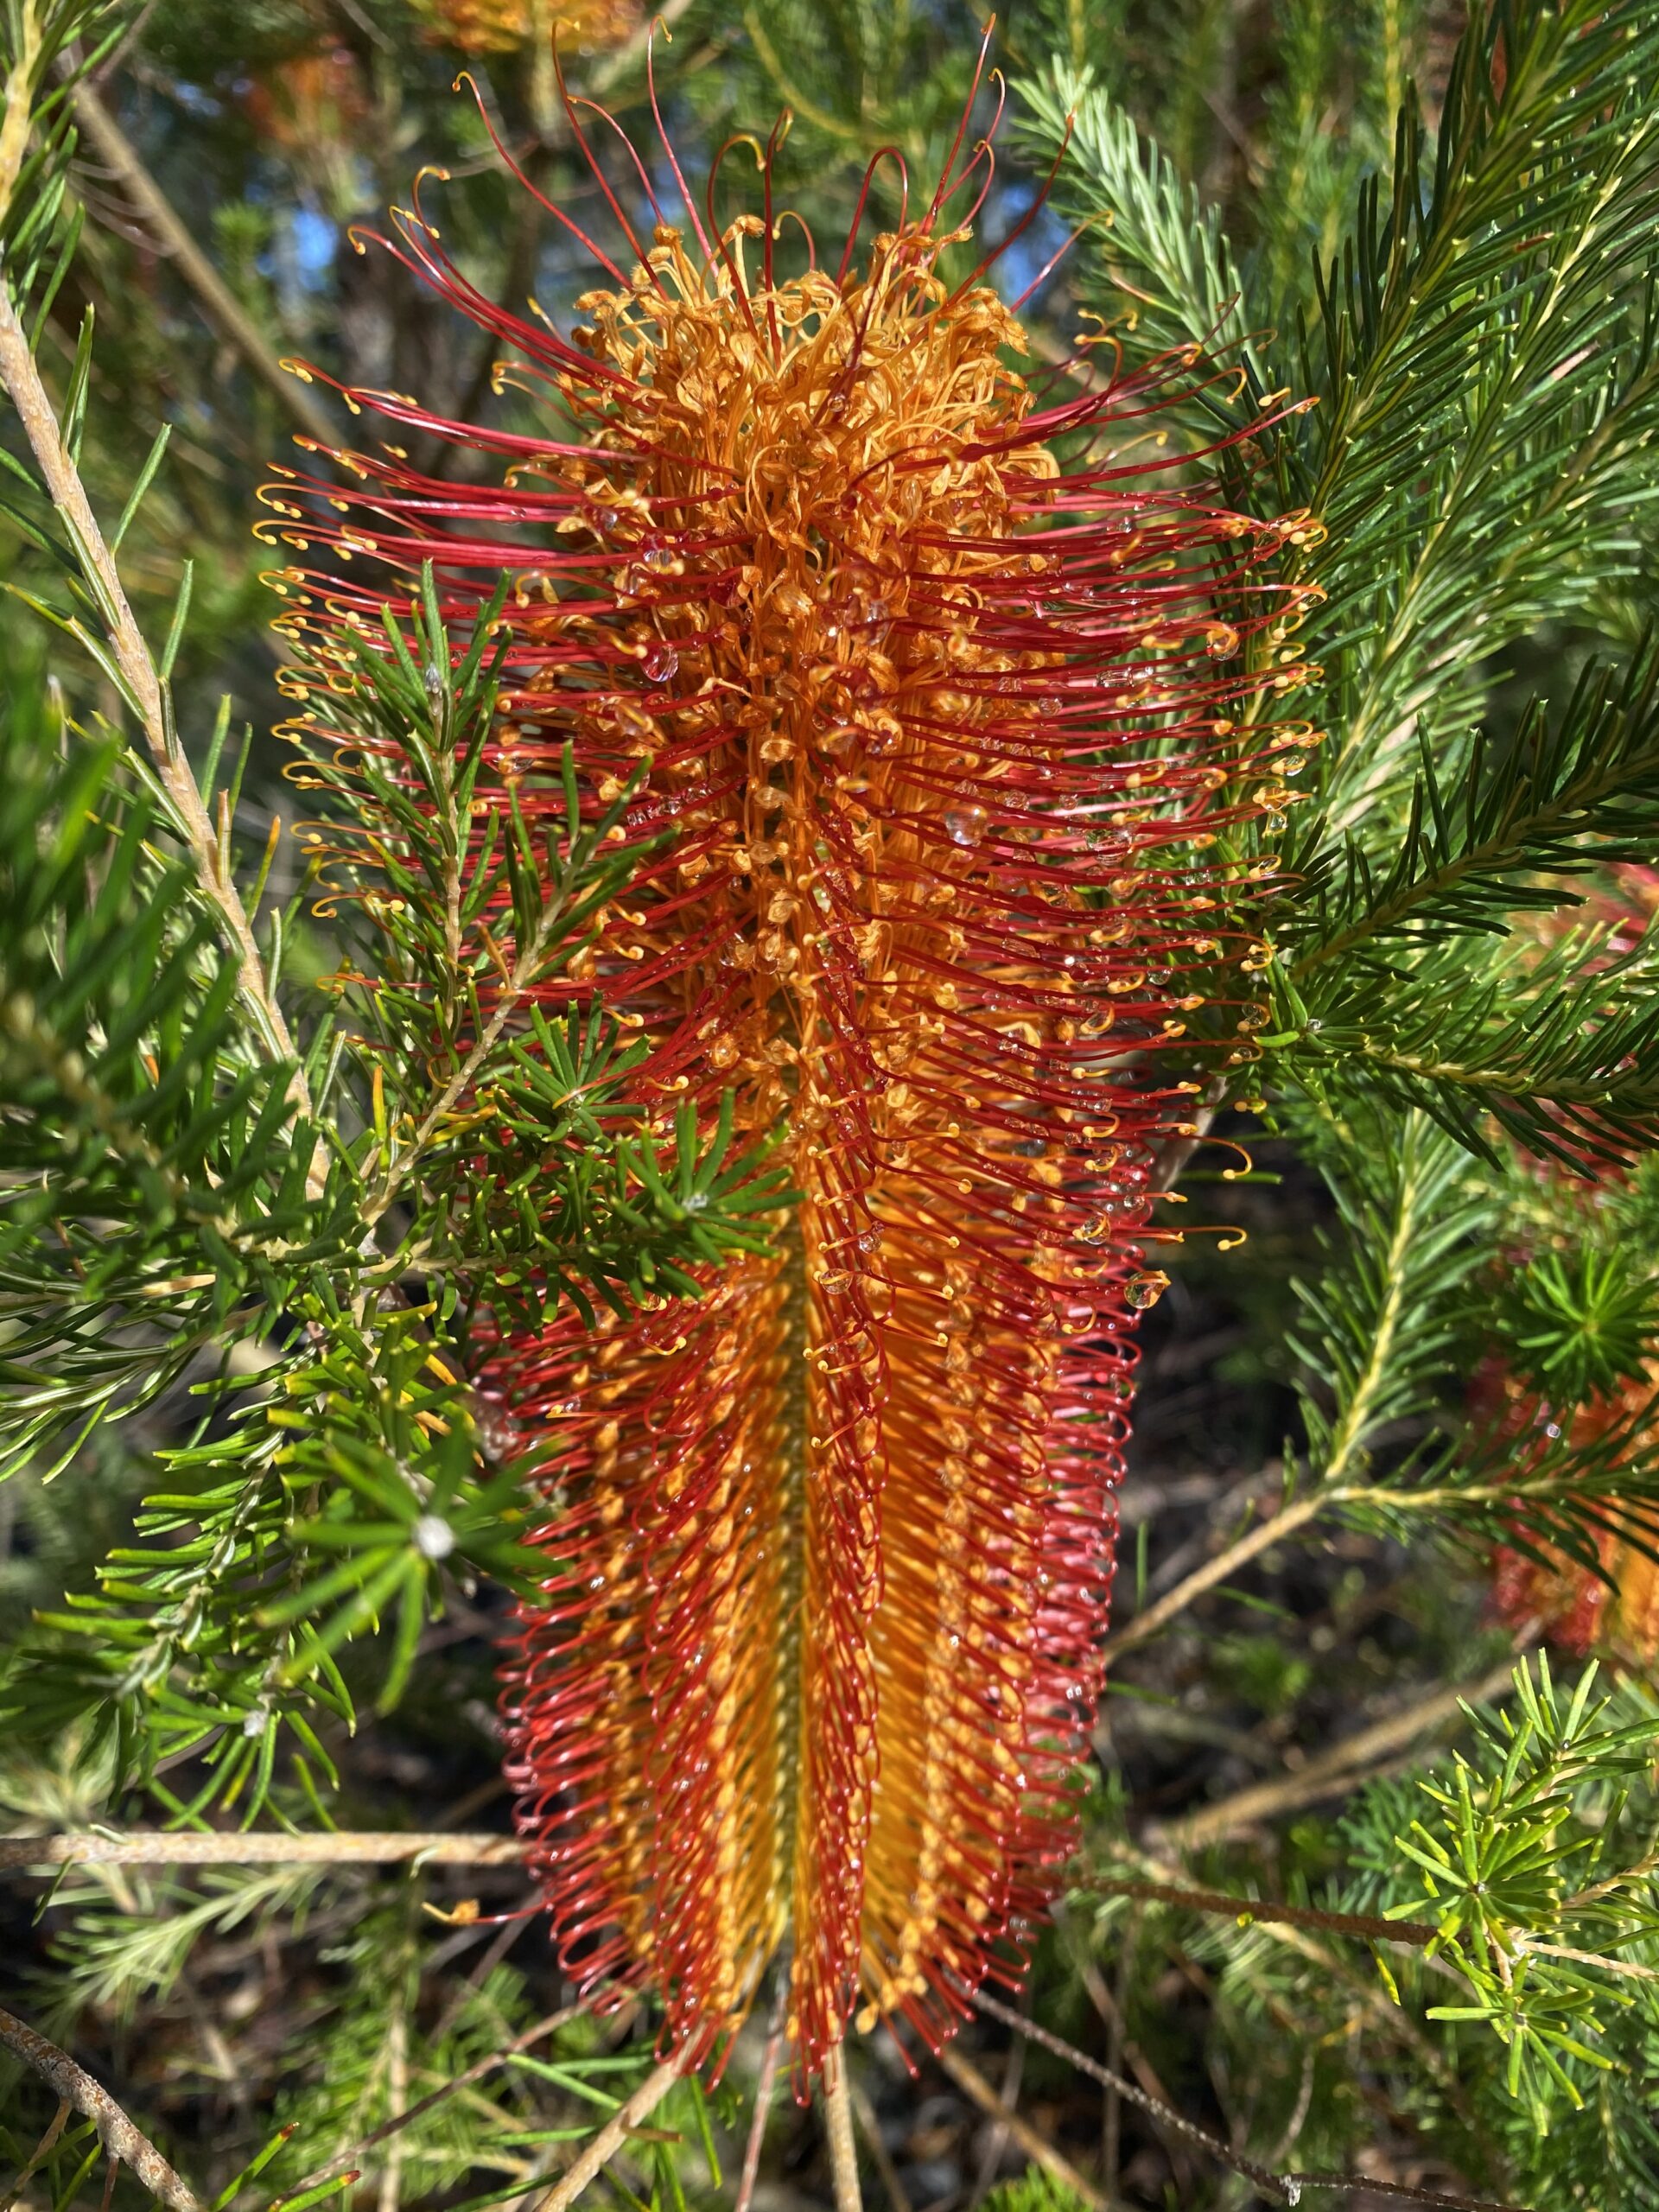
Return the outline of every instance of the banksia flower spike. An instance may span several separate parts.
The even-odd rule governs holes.
[[[780,1135],[796,1196],[772,1250],[706,1273],[702,1294],[588,1328],[575,1313],[481,1351],[476,1386],[542,1443],[547,1579],[520,1617],[505,1700],[520,1819],[566,1966],[587,1986],[652,1992],[686,2063],[715,2054],[781,1960],[798,2081],[815,2077],[855,2014],[944,2037],[986,1974],[1018,1974],[1020,1935],[1071,1848],[1071,1789],[1096,1699],[1138,1308],[1165,1280],[1142,1263],[1157,1144],[1191,1124],[1192,1084],[1154,1071],[1198,1003],[1193,976],[1249,945],[1225,837],[1284,734],[1233,726],[1235,702],[1296,682],[1283,631],[1295,611],[1262,573],[1297,518],[1266,527],[1218,509],[1161,449],[1185,361],[1130,375],[1096,351],[1030,372],[1020,322],[976,270],[946,278],[989,173],[988,147],[957,150],[930,203],[823,266],[771,202],[778,132],[762,159],[764,210],[721,225],[686,194],[683,225],[660,209],[642,238],[592,163],[626,241],[568,337],[506,315],[467,285],[416,210],[386,244],[514,353],[501,377],[552,403],[552,426],[531,435],[439,420],[398,396],[353,391],[352,405],[505,463],[493,486],[425,479],[393,443],[346,461],[354,483],[289,474],[273,493],[289,543],[332,546],[349,572],[283,571],[296,636],[371,635],[386,590],[365,560],[405,580],[433,563],[452,624],[474,623],[503,575],[505,694],[480,788],[531,819],[559,815],[567,751],[590,817],[618,804],[637,873],[550,1001],[599,1006],[647,1044],[637,1096],[663,1126],[690,1101],[707,1126],[728,1096],[746,1136]]]

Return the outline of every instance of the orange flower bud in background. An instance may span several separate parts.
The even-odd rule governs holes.
[[[256,78],[243,96],[245,108],[262,137],[285,153],[310,153],[346,139],[368,112],[369,99],[354,56],[342,45],[319,46]]]
[[[1595,1649],[1642,1671],[1649,1669],[1659,1656],[1659,1564],[1618,1528],[1602,1526],[1595,1534],[1600,1574],[1553,1545],[1541,1547],[1541,1559],[1506,1546],[1499,1548],[1494,1562],[1493,1599],[1499,1618],[1517,1628],[1535,1622],[1549,1641],[1576,1656]],[[1659,1440],[1659,1413],[1652,1406],[1659,1370],[1614,1393],[1599,1394],[1567,1418],[1567,1444],[1584,1448],[1625,1430],[1636,1449],[1651,1449]],[[1525,1456],[1528,1439],[1560,1429],[1536,1393],[1510,1378],[1503,1389],[1518,1453]]]
[[[479,55],[512,51],[534,37],[556,36],[562,49],[581,53],[619,45],[638,29],[642,15],[637,0],[416,0],[434,38],[466,54]]]

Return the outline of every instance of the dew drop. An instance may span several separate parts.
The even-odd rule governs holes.
[[[1135,1311],[1146,1311],[1157,1303],[1169,1286],[1170,1277],[1162,1270],[1142,1270],[1131,1276],[1125,1285],[1126,1302]]]
[[[640,664],[643,675],[652,683],[665,683],[678,671],[678,655],[675,646],[666,643],[658,643],[650,647],[644,655]]]
[[[1103,1243],[1110,1238],[1114,1230],[1114,1224],[1109,1213],[1103,1212],[1082,1224],[1076,1232],[1078,1241],[1091,1245]]]
[[[642,564],[648,570],[657,574],[670,572],[676,565],[676,556],[671,548],[660,545],[646,547],[641,556]]]
[[[970,847],[978,843],[984,834],[987,818],[985,808],[970,804],[950,809],[944,817],[944,826],[951,842],[962,847]]]

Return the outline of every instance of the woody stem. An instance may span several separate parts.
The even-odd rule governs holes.
[[[823,2109],[836,2212],[861,2212],[861,2199],[844,2044],[840,2044],[830,2054],[823,2073]]]

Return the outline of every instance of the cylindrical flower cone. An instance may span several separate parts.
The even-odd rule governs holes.
[[[553,401],[550,427],[529,435],[435,420],[412,400],[357,391],[388,442],[351,460],[351,483],[289,475],[274,493],[284,538],[351,558],[344,575],[284,571],[296,635],[371,634],[382,598],[434,563],[449,621],[465,630],[505,571],[507,691],[480,790],[532,821],[561,816],[566,747],[590,818],[639,782],[622,820],[638,872],[549,1004],[599,1004],[646,1045],[636,1096],[661,1125],[689,1099],[707,1125],[730,1093],[741,1133],[778,1139],[797,1194],[770,1253],[708,1272],[702,1298],[494,1344],[475,1378],[543,1452],[545,1586],[523,1613],[505,1697],[511,1776],[563,1961],[584,1988],[652,1992],[688,2063],[723,2046],[781,1957],[798,2080],[813,2079],[855,2014],[944,2036],[988,1973],[1017,1978],[1026,1930],[1072,1847],[1075,1779],[1095,1710],[1139,1306],[1162,1284],[1142,1263],[1157,1147],[1192,1129],[1193,1083],[1158,1074],[1218,958],[1248,949],[1246,863],[1216,857],[1287,734],[1260,721],[1262,701],[1299,680],[1270,561],[1302,519],[1263,526],[1219,508],[1164,442],[1185,362],[1128,375],[1104,350],[1033,367],[1018,318],[976,272],[946,279],[988,153],[957,154],[929,205],[824,266],[771,211],[773,142],[760,213],[720,225],[692,202],[639,238],[594,163],[624,238],[569,337],[505,315],[466,284],[416,213],[391,248],[513,351],[506,378]],[[499,484],[426,479],[402,454],[406,429],[500,456]]]

